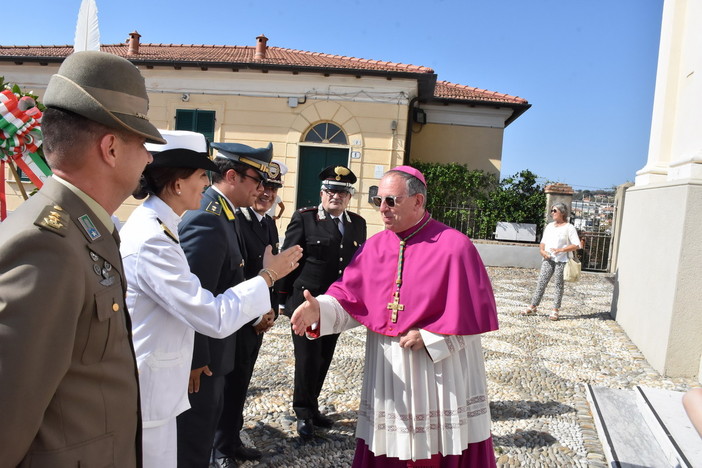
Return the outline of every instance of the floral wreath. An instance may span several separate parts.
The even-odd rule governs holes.
[[[42,187],[44,180],[51,175],[51,171],[45,161],[41,147],[43,138],[41,128],[42,112],[45,108],[32,92],[23,93],[17,84],[4,83],[4,77],[0,77],[0,121],[0,220],[6,219],[5,165],[8,165],[21,192],[24,199],[28,197],[21,182],[17,167],[23,172],[38,189]]]

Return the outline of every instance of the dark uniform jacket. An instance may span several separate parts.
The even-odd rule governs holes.
[[[245,250],[240,240],[234,214],[225,199],[210,186],[204,194],[200,209],[186,212],[179,226],[179,238],[192,272],[199,278],[202,286],[217,295],[245,280],[244,271]],[[223,339],[210,338],[195,332],[192,368],[196,369],[207,365],[215,375],[225,375],[234,368],[235,334]]]
[[[239,447],[243,446],[240,434],[244,420],[243,415],[248,389],[258,355],[263,339],[263,334],[257,334],[254,328],[257,319],[250,322],[236,332],[236,345],[234,369],[226,378],[223,397],[224,403],[219,419],[215,440],[216,451],[222,454],[232,454]],[[278,247],[278,236],[275,224],[271,218],[265,215],[260,223],[251,207],[237,210],[237,221],[247,254],[244,271],[247,279],[257,276],[263,265],[263,257],[265,249],[270,244],[273,248],[273,254],[277,253]],[[277,295],[272,287],[270,290],[271,306],[276,313],[278,308]]]
[[[324,293],[333,282],[338,279],[360,245],[365,241],[367,233],[365,220],[359,215],[346,211],[342,216],[345,230],[343,238],[332,218],[326,211],[318,211],[317,207],[299,209],[293,215],[286,231],[283,250],[294,245],[300,245],[303,249],[303,256],[299,262],[300,266],[279,282],[280,302],[285,304],[285,314],[290,315],[304,300],[303,292],[306,288],[315,296]]]
[[[128,467],[141,466],[141,445],[138,379],[131,335],[131,323],[124,305],[125,283],[117,240],[80,198],[59,182],[49,178],[40,191],[23,204],[0,225],[0,466],[36,466],[58,468],[84,466],[109,466]]]
[[[248,279],[255,277],[263,267],[263,257],[266,246],[271,245],[273,254],[277,254],[279,249],[279,238],[277,228],[274,222],[270,216],[265,215],[260,223],[253,209],[249,207],[237,210],[237,220],[239,224],[241,236],[244,243],[247,255],[244,269],[245,277]],[[271,293],[271,306],[277,315],[278,303],[278,294]]]

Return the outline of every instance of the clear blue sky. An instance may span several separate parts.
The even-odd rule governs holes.
[[[568,183],[577,188],[608,188],[634,179],[636,171],[646,165],[663,0],[347,0],[342,2],[309,0],[302,2],[287,0],[192,0],[96,0],[102,44],[122,43],[133,29],[141,33],[143,43],[255,45],[255,36],[264,33],[273,46],[433,67],[439,79],[527,98],[533,106],[505,130],[502,177],[527,168],[545,180]],[[28,6],[14,10],[17,26],[0,30],[0,45],[72,45],[80,0],[35,0]]]

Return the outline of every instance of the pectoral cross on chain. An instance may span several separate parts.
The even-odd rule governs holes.
[[[403,311],[404,309],[404,305],[399,303],[399,291],[395,291],[394,296],[394,300],[392,303],[388,303],[387,308],[388,310],[392,310],[391,319],[393,323],[397,323],[397,314],[398,310]]]

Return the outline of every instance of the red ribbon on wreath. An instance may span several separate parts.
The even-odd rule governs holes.
[[[29,96],[18,98],[12,90],[7,89],[0,92],[0,219],[6,218],[5,171],[5,162],[9,164],[21,187],[21,183],[14,168],[14,163],[26,174],[34,185],[38,188],[42,187],[44,179],[51,175],[50,170],[38,152],[42,142],[41,122],[42,114],[33,98]]]

